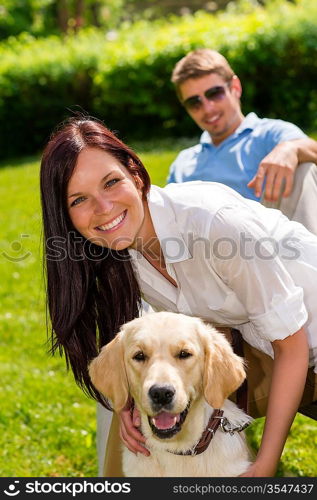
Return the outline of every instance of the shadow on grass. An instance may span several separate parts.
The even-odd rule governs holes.
[[[13,157],[0,160],[0,169],[10,168],[15,167],[21,167],[26,166],[31,163],[40,162],[40,154],[38,153],[39,154],[28,155],[30,156],[17,157]]]

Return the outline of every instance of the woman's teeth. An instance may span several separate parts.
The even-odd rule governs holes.
[[[98,229],[105,231],[111,229],[117,225],[125,218],[126,212],[126,211],[119,216],[111,222],[107,224],[99,226],[98,225]]]

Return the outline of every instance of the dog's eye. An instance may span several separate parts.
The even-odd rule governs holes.
[[[193,355],[189,352],[184,350],[181,350],[178,355],[179,360],[180,359],[184,359],[192,356]]]
[[[136,353],[133,357],[134,360],[138,361],[142,362],[140,361],[145,361],[146,357],[144,353],[141,351],[140,351]]]

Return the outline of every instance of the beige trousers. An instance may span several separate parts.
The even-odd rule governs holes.
[[[260,201],[263,205],[269,208],[276,208],[282,210],[280,211],[290,219],[302,223],[308,230],[317,235],[317,165],[310,163],[301,163],[296,170],[292,193],[289,197],[285,198],[280,197],[277,202],[268,202],[263,199]]]
[[[269,356],[261,352],[243,341],[244,359],[246,360],[247,368],[248,395],[247,400],[247,413],[254,418],[258,418],[266,415],[268,397],[271,381],[273,366],[273,359]],[[309,404],[313,401],[317,401],[317,373],[316,375],[311,367],[308,371],[305,386],[301,402],[299,406],[299,412],[301,407]]]
[[[104,464],[103,475],[105,477],[124,477],[122,470],[122,444],[119,435],[119,420],[117,415],[113,414],[109,435],[105,452]]]

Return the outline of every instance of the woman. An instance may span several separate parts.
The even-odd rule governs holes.
[[[102,345],[111,340],[121,325],[139,314],[141,294],[155,309],[163,309],[200,317],[211,322],[238,328],[248,343],[274,357],[272,378],[262,442],[255,462],[245,476],[270,476],[274,475],[288,432],[301,400],[308,366],[316,366],[317,320],[312,314],[317,300],[317,238],[299,224],[288,220],[278,211],[268,209],[255,202],[244,199],[231,189],[216,183],[189,183],[150,188],[149,176],[134,152],[120,141],[98,121],[78,117],[67,122],[59,128],[46,147],[41,163],[41,186],[46,254],[48,306],[52,324],[52,349],[63,349],[77,381],[89,394],[102,401],[89,380],[87,366]],[[129,449],[147,454],[143,437],[137,429],[137,414],[132,422],[129,407],[120,416],[120,436]]]

